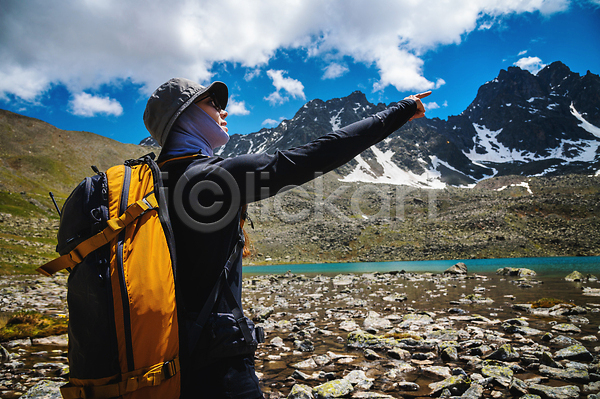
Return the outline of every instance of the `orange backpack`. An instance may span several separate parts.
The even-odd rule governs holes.
[[[137,160],[130,160],[97,174],[82,181],[65,202],[62,210],[57,249],[61,256],[39,268],[39,272],[48,276],[64,269],[70,269],[68,283],[69,329],[69,383],[60,389],[64,398],[178,398],[180,394],[180,377],[178,323],[175,288],[175,266],[173,240],[159,169],[150,154]]]

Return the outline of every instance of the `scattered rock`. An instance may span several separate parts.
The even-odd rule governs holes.
[[[510,344],[505,344],[500,346],[497,350],[491,353],[486,358],[491,359],[503,361],[511,361],[515,360],[519,358],[519,354],[514,350]]]
[[[65,384],[64,382],[46,381],[42,381],[37,384],[28,390],[20,399],[62,399],[60,391],[60,387]]]
[[[471,380],[467,377],[461,374],[457,376],[452,376],[442,381],[435,383],[428,384],[431,391],[430,396],[438,396],[445,390],[449,390],[453,396],[459,396],[463,394],[469,388],[471,384]]]
[[[507,388],[511,385],[514,373],[509,367],[505,366],[495,363],[488,363],[482,367],[481,371],[484,377],[488,377],[491,378],[503,387]]]
[[[338,379],[326,383],[313,388],[313,392],[316,399],[322,399],[339,398],[344,397],[351,393],[354,389],[352,385],[349,380],[345,379]]]
[[[535,384],[531,384],[529,387],[530,392],[534,394],[538,394],[544,398],[555,399],[564,399],[579,398],[580,392],[580,387],[571,385],[567,386],[555,387],[551,386]]]
[[[554,358],[557,360],[565,359],[581,361],[593,361],[593,356],[582,344],[576,344],[560,350],[555,353]]]
[[[583,274],[577,271],[574,271],[568,275],[564,278],[567,281],[574,282],[578,281],[576,282],[584,281],[586,278]]]
[[[505,268],[498,269],[496,272],[497,274],[507,276],[516,276],[521,277],[536,276],[536,272],[530,269],[524,268],[503,267]]]
[[[37,338],[31,339],[32,345],[55,346],[59,346],[68,347],[68,335],[66,334],[56,336],[52,336],[41,338]]]
[[[541,375],[546,376],[550,378],[572,382],[585,383],[589,382],[590,378],[589,374],[587,370],[583,370],[571,368],[565,369],[550,367],[543,365],[539,366],[539,371]]]
[[[553,326],[552,325],[552,329],[557,331],[571,333],[581,333],[581,329],[574,325],[569,323],[561,323]]]
[[[368,390],[372,387],[374,379],[372,378],[368,378],[363,370],[354,370],[344,377],[344,379],[348,380],[355,388],[363,390]]]
[[[445,270],[443,274],[460,275],[464,275],[468,274],[468,270],[466,264],[462,262],[459,262]]]
[[[287,399],[314,399],[314,397],[312,393],[312,388],[306,385],[302,384],[295,384],[292,388],[288,396],[287,395]]]

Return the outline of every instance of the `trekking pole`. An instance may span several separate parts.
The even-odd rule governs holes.
[[[60,217],[61,217],[61,213],[57,203],[54,196],[52,192],[49,192],[49,194],[53,202],[59,216]]]

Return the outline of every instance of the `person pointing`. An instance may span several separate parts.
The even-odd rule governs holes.
[[[162,147],[158,162],[165,177],[165,187],[168,191],[168,205],[175,241],[179,322],[182,371],[182,399],[199,397],[256,399],[264,398],[254,368],[254,354],[258,343],[262,341],[261,331],[242,312],[242,256],[245,243],[242,225],[245,218],[245,206],[307,182],[345,164],[363,151],[386,138],[407,122],[425,116],[425,109],[421,100],[430,95],[431,91],[410,96],[369,117],[322,136],[303,145],[273,153],[244,154],[228,158],[215,157],[214,150],[228,142],[227,110],[228,90],[223,82],[214,82],[206,87],[184,78],[174,78],[157,88],[148,101],[144,115],[144,122],[151,135]]]

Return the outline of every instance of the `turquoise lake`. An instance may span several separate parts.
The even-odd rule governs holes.
[[[442,272],[457,262],[463,262],[467,265],[469,273],[491,273],[502,267],[522,267],[531,269],[544,276],[563,276],[575,270],[585,274],[600,273],[600,257],[550,257],[536,258],[507,258],[485,259],[450,260],[405,261],[391,262],[337,263],[307,264],[292,264],[261,266],[245,266],[243,270],[244,274],[280,274],[290,271],[297,274],[364,273],[399,271],[416,272]]]

